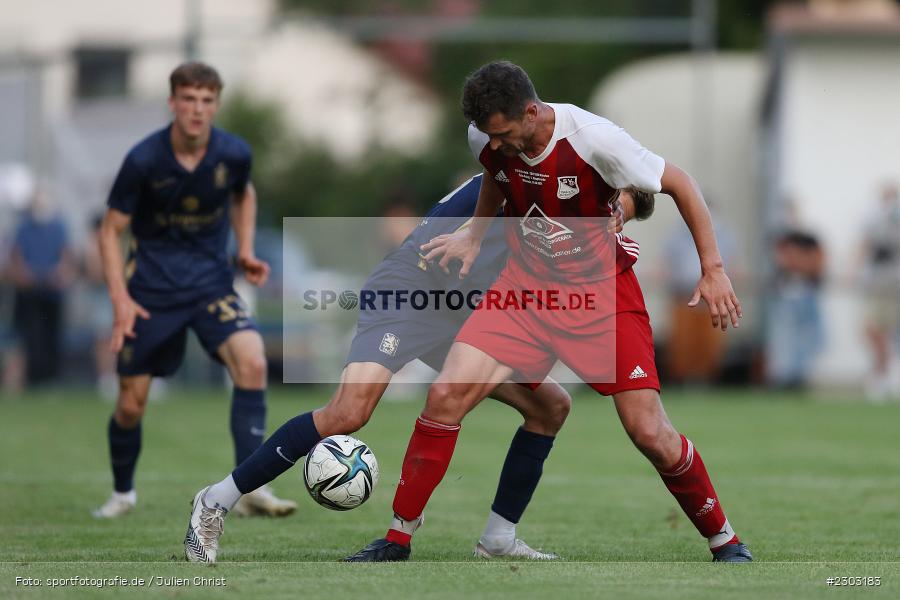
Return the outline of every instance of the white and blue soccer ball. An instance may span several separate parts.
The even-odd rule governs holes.
[[[377,461],[371,449],[363,442],[353,437],[344,435],[325,437],[307,455],[303,471],[304,484],[311,497],[319,504],[329,509],[343,511],[358,507],[369,498],[378,480],[379,472]]]

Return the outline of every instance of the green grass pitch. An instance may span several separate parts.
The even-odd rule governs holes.
[[[228,474],[232,463],[225,392],[177,390],[149,408],[144,423],[144,447],[137,474],[138,509],[126,518],[109,522],[92,520],[88,511],[106,498],[110,485],[104,428],[112,406],[82,392],[55,391],[0,400],[0,597],[105,596],[122,593],[170,597],[260,597],[567,598],[819,598],[861,593],[882,597],[900,597],[900,406],[873,406],[836,396],[824,401],[758,391],[669,393],[664,399],[672,421],[695,442],[709,468],[731,523],[752,548],[758,562],[745,566],[708,564],[709,552],[647,462],[635,451],[622,431],[609,400],[589,394],[580,395],[546,465],[544,478],[519,528],[520,536],[532,545],[558,552],[565,560],[549,564],[475,561],[470,554],[486,518],[503,457],[519,418],[508,408],[488,400],[465,421],[453,464],[426,510],[427,523],[415,538],[411,563],[382,565],[341,565],[339,559],[384,533],[402,457],[420,402],[384,402],[359,436],[372,446],[381,467],[381,479],[370,502],[356,510],[338,514],[316,506],[304,491],[297,467],[274,483],[277,493],[300,501],[299,513],[285,519],[227,519],[218,565],[211,567],[182,563],[182,542],[191,497],[201,487]],[[270,394],[269,427],[321,404],[327,395],[287,387]],[[144,588],[48,588],[48,577],[144,578]],[[826,577],[880,577],[881,586],[860,590],[826,585]],[[223,578],[226,587],[193,586],[193,577]],[[42,587],[16,586],[16,577],[40,578]],[[186,579],[188,586],[157,585],[157,577]]]

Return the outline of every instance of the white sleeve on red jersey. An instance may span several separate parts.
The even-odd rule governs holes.
[[[468,130],[468,142],[471,150],[476,160],[480,162],[480,156],[484,148],[489,143],[489,137],[478,129],[474,124],[470,124]]]
[[[571,133],[566,137],[576,152],[598,172],[607,184],[614,188],[622,188],[633,187],[646,192],[657,193],[661,191],[661,179],[665,166],[665,160],[644,147],[633,138],[622,128],[608,120],[573,106],[562,105],[569,109]]]

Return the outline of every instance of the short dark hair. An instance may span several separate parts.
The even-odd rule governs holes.
[[[509,119],[517,119],[521,118],[529,101],[537,100],[537,95],[534,87],[526,72],[520,67],[508,61],[496,61],[484,65],[469,76],[464,84],[461,104],[464,117],[479,127],[483,126],[493,114],[500,113]]]
[[[170,92],[173,97],[177,88],[182,86],[209,88],[217,93],[221,92],[224,85],[217,71],[209,65],[202,62],[192,61],[180,65],[170,74]]]
[[[655,210],[655,195],[632,187],[626,189],[628,189],[632,197],[635,211],[634,216],[637,221],[642,221],[650,218]]]

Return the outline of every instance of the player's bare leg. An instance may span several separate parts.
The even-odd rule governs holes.
[[[420,518],[431,494],[443,477],[449,465],[463,417],[498,385],[511,377],[512,370],[481,350],[467,344],[457,342],[451,347],[441,373],[429,389],[425,408],[416,423],[403,463],[400,482],[396,491],[393,506],[395,515],[387,535],[346,559],[351,562],[376,562],[405,560],[409,557],[411,536],[420,523]]]
[[[141,421],[145,411],[152,379],[150,375],[138,375],[119,377],[119,391],[114,412],[110,420],[108,428],[109,449],[114,480],[114,490],[109,499],[92,513],[96,518],[114,518],[126,514],[135,506],[137,498],[133,483],[133,478],[141,447]]]
[[[725,516],[702,459],[690,441],[675,430],[666,414],[657,391],[652,389],[622,391],[614,395],[614,402],[622,424],[634,444],[650,461],[660,474],[662,480],[696,528],[707,540],[715,560],[731,562],[745,562],[753,560],[749,550],[738,538]]]
[[[873,367],[865,389],[868,400],[875,402],[883,402],[888,399],[891,393],[890,368],[891,367],[892,333],[874,324],[869,324],[865,330],[873,358]]]
[[[559,383],[548,377],[543,383],[534,390],[518,384],[509,382],[502,383],[490,393],[490,397],[510,406],[518,411],[523,417],[522,429],[544,435],[556,435],[561,429],[571,409],[571,397]]]
[[[571,407],[571,398],[564,388],[549,378],[534,390],[518,384],[502,383],[491,393],[492,397],[514,408],[523,416],[524,422],[513,438],[501,474],[496,495],[484,531],[475,548],[475,557],[490,558],[504,556],[537,560],[554,560],[557,555],[533,549],[516,537],[516,526],[530,501],[542,473],[543,463],[550,451],[555,437],[566,420]]]
[[[218,348],[218,353],[225,364],[235,386],[250,389],[266,389],[267,366],[263,342],[259,333],[254,330],[246,330],[237,332],[229,336]]]
[[[342,373],[340,383],[326,406],[313,412],[313,420],[316,428],[322,437],[334,435],[354,433],[363,427],[368,421],[390,382],[393,374],[388,368],[373,362],[359,362],[348,364]]]
[[[218,353],[225,364],[234,384],[231,409],[230,426],[235,448],[235,463],[240,464],[261,446],[265,433],[265,394],[267,374],[267,366],[262,338],[256,330],[243,330],[230,335],[218,348]],[[278,498],[266,484],[244,495],[233,507],[234,514],[241,516],[263,515],[268,516],[287,516],[297,509],[297,502]]]

